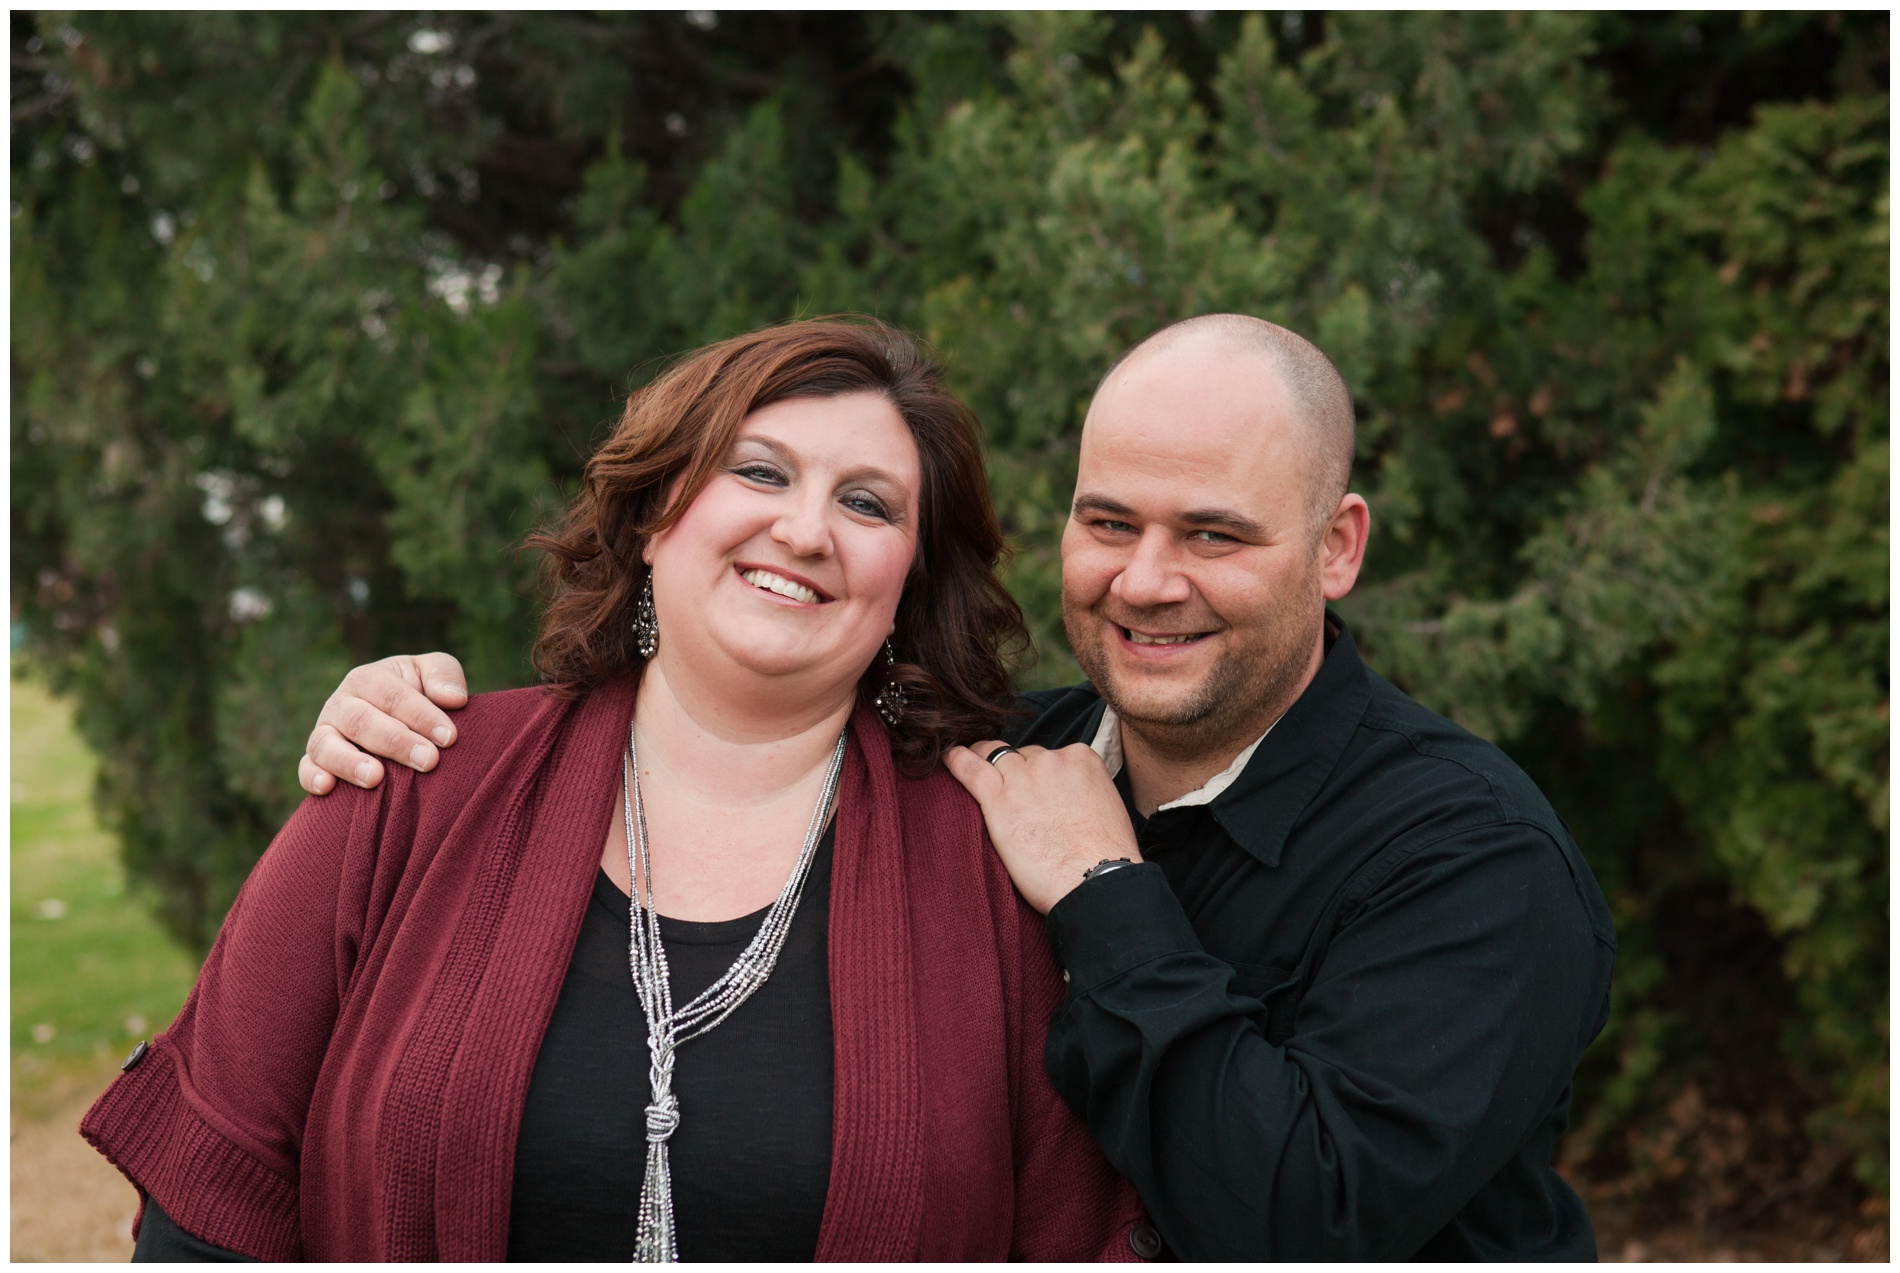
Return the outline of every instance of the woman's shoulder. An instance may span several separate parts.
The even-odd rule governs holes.
[[[942,764],[938,763],[922,774],[906,774],[900,769],[895,770],[898,797],[906,812],[953,819],[961,826],[972,818],[980,828],[982,811],[975,801]]]
[[[411,804],[421,811],[455,808],[477,790],[489,789],[498,781],[507,787],[544,768],[547,761],[577,739],[592,742],[592,750],[616,749],[620,730],[619,693],[610,687],[579,696],[567,696],[539,685],[525,688],[478,693],[451,716],[457,732],[453,744],[440,750],[438,763],[430,772],[418,773],[402,765],[385,764],[385,797],[396,809]]]
[[[977,884],[988,894],[991,907],[1010,905],[1014,888],[991,844],[979,805],[940,761],[921,773],[908,773],[895,761],[882,723],[867,709],[860,709],[852,724],[864,759],[869,762],[874,776],[872,790],[888,790],[895,806],[913,886],[928,890],[945,887],[966,895]]]
[[[994,897],[1006,899],[1013,895],[1013,887],[991,843],[979,804],[941,763],[920,776],[898,776],[898,798],[908,837],[923,837],[931,845],[930,860],[951,872],[964,888],[979,880]]]
[[[439,751],[436,767],[421,774],[402,764],[384,761],[384,780],[369,790],[341,782],[327,795],[306,797],[278,839],[293,842],[345,835],[361,819],[377,825],[393,817],[399,825],[427,815],[430,810],[457,807],[533,735],[544,732],[574,705],[535,687],[477,694],[451,716],[457,732],[453,744]]]
[[[538,717],[552,711],[557,712],[569,709],[583,700],[563,697],[548,687],[538,686],[483,692],[472,695],[465,706],[454,714],[459,736],[464,729],[479,729],[500,734],[525,728]]]
[[[457,732],[453,745],[440,751],[440,773],[486,771],[531,737],[543,737],[585,706],[586,697],[566,697],[542,685],[473,694],[464,707],[451,715]]]
[[[428,861],[445,843],[459,851],[477,848],[481,837],[456,836],[454,831],[500,821],[528,786],[553,784],[568,795],[610,789],[630,698],[610,689],[573,697],[531,687],[472,695],[466,706],[452,714],[458,734],[431,771],[422,774],[400,764],[385,763],[385,780],[369,790],[342,783],[327,796],[306,798],[265,856],[259,872],[302,871],[313,858],[332,868],[376,874],[418,856]],[[332,859],[348,858],[351,865],[339,867]]]

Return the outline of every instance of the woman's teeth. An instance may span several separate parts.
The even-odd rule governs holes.
[[[1151,636],[1128,629],[1123,629],[1131,642],[1140,645],[1176,645],[1194,641],[1205,635],[1200,633],[1168,636]]]
[[[742,578],[751,585],[808,604],[814,604],[820,601],[819,595],[812,589],[765,570],[754,569],[742,572]]]

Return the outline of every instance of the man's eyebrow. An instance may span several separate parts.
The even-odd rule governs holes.
[[[1084,494],[1076,497],[1072,506],[1072,513],[1077,516],[1089,513],[1102,514],[1113,517],[1129,517],[1135,515],[1133,509],[1104,495],[1092,494]]]
[[[1252,519],[1230,509],[1212,508],[1185,510],[1171,520],[1196,527],[1226,530],[1242,537],[1257,538],[1266,536],[1265,528]],[[1115,518],[1132,518],[1137,516],[1135,510],[1107,496],[1090,493],[1078,496],[1073,503],[1073,515],[1097,514]]]
[[[1217,508],[1188,510],[1178,515],[1179,521],[1200,527],[1225,529],[1244,537],[1260,537],[1265,535],[1265,528],[1255,521],[1235,511]]]

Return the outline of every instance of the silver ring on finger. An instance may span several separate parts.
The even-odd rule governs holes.
[[[1005,743],[995,749],[983,758],[993,767],[1001,757],[1010,754],[1020,754],[1019,750],[1012,745]]]

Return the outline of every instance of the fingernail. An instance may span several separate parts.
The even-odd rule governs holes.
[[[354,773],[357,784],[361,786],[367,786],[374,774],[374,766],[369,762],[365,761],[356,766]]]
[[[423,744],[418,744],[411,748],[410,757],[412,764],[419,767],[425,766],[430,763],[432,753],[430,748]]]
[[[437,744],[441,746],[448,746],[452,740],[452,731],[446,726],[439,726],[433,732],[432,736]]]

